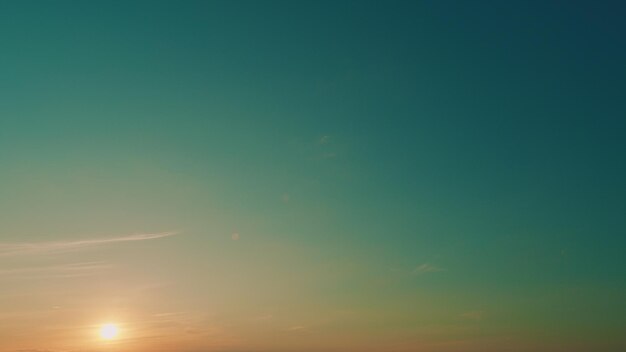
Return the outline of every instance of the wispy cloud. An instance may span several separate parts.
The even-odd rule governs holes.
[[[422,274],[438,272],[445,271],[445,269],[432,265],[428,263],[424,263],[413,270],[413,274],[416,275],[422,275]]]
[[[271,314],[264,314],[266,315],[255,316],[250,318],[250,320],[255,321],[267,321],[275,319],[273,318],[275,317]]]
[[[168,319],[180,317],[185,315],[188,312],[181,311],[177,311],[179,312],[164,312],[152,314],[152,318],[153,317],[157,319]]]
[[[485,315],[484,311],[477,310],[479,311],[469,311],[464,313],[460,315],[460,318],[470,320],[479,321],[483,319]]]
[[[112,266],[101,262],[85,262],[83,263],[76,263],[57,265],[36,267],[18,268],[4,269],[0,271],[0,278],[14,277],[25,278],[57,277],[71,277],[92,275],[102,270],[110,268]]]
[[[16,243],[0,243],[0,257],[8,256],[46,254],[84,249],[121,242],[138,241],[150,240],[172,236],[178,234],[178,232],[163,232],[160,233],[134,234],[120,237],[93,239],[68,241]]]
[[[330,141],[331,136],[329,135],[323,135],[318,139],[318,143],[321,144],[328,144]]]
[[[304,332],[308,330],[307,327],[298,325],[299,326],[292,326],[285,329],[286,331],[299,332]]]
[[[284,203],[288,203],[290,201],[291,197],[289,193],[285,193],[281,196],[281,199]]]

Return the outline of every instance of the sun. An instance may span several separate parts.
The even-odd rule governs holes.
[[[119,332],[117,325],[110,323],[108,323],[101,326],[99,332],[100,337],[105,340],[112,340],[116,338]]]

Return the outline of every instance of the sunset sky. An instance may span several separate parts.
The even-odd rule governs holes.
[[[613,352],[626,350],[626,59],[624,1],[16,1],[0,1],[0,352]]]

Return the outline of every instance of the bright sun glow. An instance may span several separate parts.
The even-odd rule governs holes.
[[[104,324],[100,329],[99,332],[101,338],[107,340],[111,340],[118,336],[119,331],[118,327],[114,324]]]

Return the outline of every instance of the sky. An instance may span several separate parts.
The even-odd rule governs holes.
[[[626,60],[624,4],[618,1],[1,1],[0,11],[0,352],[502,352],[626,351],[626,235]],[[119,334],[108,341],[98,334],[103,324],[114,324]]]

